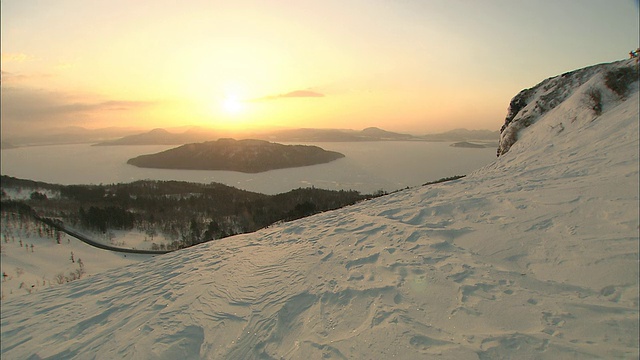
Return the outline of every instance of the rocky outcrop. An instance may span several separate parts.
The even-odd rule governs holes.
[[[632,69],[636,66],[632,61],[625,60],[616,62],[596,65],[570,72],[547,79],[532,88],[523,90],[514,97],[510,102],[504,124],[500,130],[500,140],[497,152],[497,156],[505,155],[518,139],[521,131],[535,123],[541,117],[557,107],[576,92],[580,87],[595,77],[600,77],[592,89],[581,89],[584,98],[583,105],[592,108],[594,117],[598,116],[602,109],[602,91],[606,91],[613,95],[624,96],[624,93],[612,88],[611,83],[619,83],[626,84],[637,80],[637,70]]]

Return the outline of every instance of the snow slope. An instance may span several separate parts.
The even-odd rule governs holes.
[[[596,116],[584,101],[585,86],[602,86],[602,78],[596,76],[576,84],[562,101],[518,134],[518,141],[498,160],[460,180],[412,189],[312,217],[197,246],[2,303],[2,359],[391,359],[439,358],[444,359],[549,359],[638,358],[638,226],[639,142],[637,81],[626,99],[606,95],[602,115]]]
[[[26,296],[61,284],[78,277],[87,277],[151,258],[153,255],[131,254],[126,254],[97,249],[63,233],[59,233],[60,241],[56,241],[53,229],[30,218],[26,219],[21,219],[16,215],[13,220],[8,216],[3,216],[1,220],[2,238],[0,245],[0,271],[8,276],[2,278],[0,285],[0,297],[3,301],[9,298]]]

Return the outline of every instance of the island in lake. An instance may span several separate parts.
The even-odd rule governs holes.
[[[473,143],[465,141],[461,141],[463,142],[458,142],[450,144],[450,146],[454,147],[469,148],[485,148],[496,147],[498,143]]]
[[[327,163],[345,156],[341,153],[325,150],[317,146],[295,145],[286,145],[260,140],[246,140],[220,139],[215,141],[188,144],[161,152],[155,154],[143,155],[130,159],[127,163],[138,167],[168,169],[209,170],[222,170],[255,173],[278,169],[306,166]]]

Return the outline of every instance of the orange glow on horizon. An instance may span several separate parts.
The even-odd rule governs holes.
[[[496,0],[469,3],[416,1],[402,2],[324,2],[301,0],[282,6],[263,1],[215,2],[196,0],[165,7],[148,0],[112,3],[60,0],[55,2],[2,2],[2,19],[2,129],[4,135],[55,127],[78,126],[88,128],[130,126],[141,128],[196,126],[244,129],[275,127],[347,128],[356,129],[375,126],[388,130],[423,133],[459,128],[498,129],[503,122],[510,99],[521,90],[548,77],[591,64],[627,58],[629,44],[637,43],[637,10],[631,2],[593,4],[584,10],[604,20],[591,23],[593,33],[606,40],[594,49],[592,35],[572,32],[581,26],[566,26],[561,33],[552,27],[541,27],[538,19],[554,24],[572,20],[564,17],[575,5],[570,2],[552,3],[562,11],[524,3],[505,4]],[[536,33],[536,40],[553,38],[514,50],[512,45]],[[531,22],[506,13],[521,14],[526,9]]]

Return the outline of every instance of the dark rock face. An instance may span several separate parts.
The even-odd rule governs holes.
[[[499,133],[502,133],[520,111],[528,104],[528,100],[532,93],[532,89],[525,89],[516,95],[511,101],[508,109],[508,113],[505,119],[505,122],[501,128]]]
[[[216,141],[188,144],[179,147],[154,154],[140,156],[130,159],[127,163],[138,167],[172,169],[207,170],[225,170],[249,173],[255,173],[278,169],[306,166],[326,163],[344,157],[341,153],[325,150],[317,146],[285,145],[259,140],[246,140],[220,139]]]

